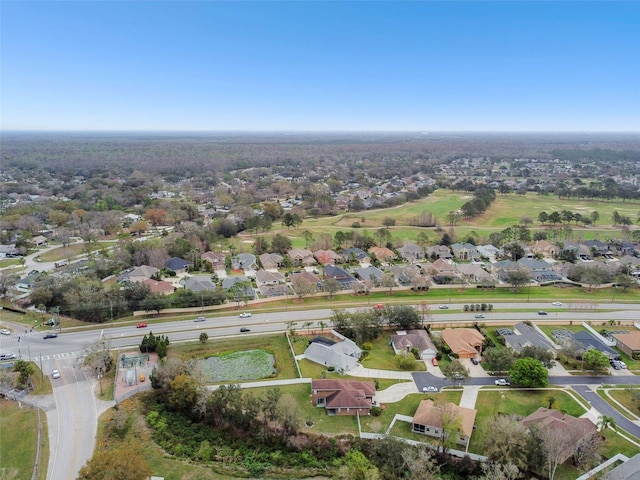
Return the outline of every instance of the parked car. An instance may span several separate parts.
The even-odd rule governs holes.
[[[474,357],[473,356],[470,360],[472,364],[477,365],[479,364],[478,360]]]
[[[0,334],[5,335],[10,335],[11,333],[11,331],[7,329],[2,329],[1,331],[0,329]]]
[[[240,332],[243,333],[250,332],[250,329],[245,327],[241,327],[243,328],[240,328]]]
[[[204,316],[200,316],[195,319],[194,318],[194,322],[203,322],[207,319]]]
[[[542,310],[538,312],[538,315],[548,315],[546,311],[542,311]]]
[[[439,391],[437,387],[433,386],[426,386],[421,390],[425,393],[430,392],[437,392]]]
[[[627,369],[627,366],[625,362],[620,360],[616,362],[618,363],[618,364],[621,369]]]
[[[57,338],[57,333],[48,333],[43,336],[43,339]]]
[[[508,386],[511,384],[505,379],[496,379],[494,382],[496,386]]]
[[[140,323],[136,325],[136,328],[145,328],[149,325],[148,324],[143,322],[144,323]]]
[[[239,315],[240,318],[247,318],[252,316],[253,315],[249,312],[244,312]]]
[[[475,317],[477,319],[483,319],[486,317],[482,314],[476,314]]]
[[[447,305],[441,305],[437,308],[442,309],[447,309],[450,307]]]
[[[563,305],[562,302],[556,301],[554,302],[552,302],[552,306],[561,306]]]
[[[52,371],[52,377],[53,379],[57,379],[60,378],[61,375],[59,371],[60,370],[54,369]]]

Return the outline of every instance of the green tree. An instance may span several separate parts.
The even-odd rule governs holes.
[[[337,280],[334,278],[327,278],[323,283],[323,287],[325,291],[329,293],[329,298],[332,299],[335,293],[341,289],[341,283]]]
[[[554,353],[547,349],[542,347],[527,345],[521,349],[519,354],[519,358],[533,358],[541,362],[547,368],[552,368],[554,365]]]
[[[604,415],[599,417],[599,420],[597,425],[599,432],[603,432],[608,429],[612,430],[617,431],[617,425],[615,420],[616,419],[610,416]]]
[[[281,234],[278,233],[274,235],[271,244],[271,248],[273,251],[284,255],[291,249],[292,245],[291,239]]]
[[[302,232],[302,235],[305,240],[305,247],[308,247],[310,242],[314,239],[314,237],[313,233],[307,230],[306,230]]]
[[[548,371],[541,362],[532,358],[519,358],[514,363],[509,372],[509,376],[512,383],[524,387],[542,387],[548,385]]]
[[[462,364],[460,360],[454,359],[443,367],[441,368],[442,372],[453,384],[457,383],[462,382],[469,378],[470,373],[467,367]]]
[[[531,275],[529,271],[523,268],[513,270],[509,270],[506,275],[505,281],[510,284],[515,290],[519,290],[519,288],[527,284],[531,281]]]
[[[505,347],[497,346],[499,347],[490,347],[484,350],[483,355],[484,361],[487,366],[488,370],[499,372],[507,372],[512,366],[515,361],[516,357],[512,350]]]
[[[346,454],[341,461],[342,465],[338,469],[333,478],[336,480],[378,480],[380,476],[378,469],[372,464],[362,452],[356,449],[350,449]]]
[[[145,311],[155,311],[158,315],[167,305],[167,299],[165,295],[158,293],[152,293],[140,301],[139,308]]]
[[[208,334],[205,332],[201,332],[199,338],[199,340],[201,344],[205,344],[208,340]]]
[[[595,349],[590,349],[583,353],[582,358],[585,366],[588,370],[592,370],[604,373],[606,372],[609,365],[609,359],[607,355]]]
[[[77,480],[146,480],[152,473],[151,468],[147,462],[131,448],[122,447],[113,449],[97,449],[91,459],[81,468]]]
[[[421,324],[421,318],[419,313],[410,305],[388,305],[383,308],[382,315],[387,321],[389,325],[402,330],[413,329],[419,328]]]
[[[527,432],[525,427],[516,419],[508,415],[497,415],[488,422],[485,430],[492,435],[485,435],[483,453],[493,462],[505,465],[511,464],[516,466],[521,470],[526,470],[527,466]]]
[[[18,388],[22,389],[27,387],[30,376],[35,372],[35,368],[33,364],[29,362],[22,360],[16,360],[13,365],[13,371],[18,373],[17,384]]]

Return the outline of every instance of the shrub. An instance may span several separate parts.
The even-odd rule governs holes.
[[[366,351],[368,351],[372,350],[373,347],[371,342],[364,342],[362,345],[362,349]]]
[[[380,416],[383,412],[382,408],[378,406],[373,406],[370,411],[370,414],[375,417],[376,417]]]
[[[416,361],[414,357],[409,355],[396,355],[396,363],[398,367],[404,370],[411,370],[415,369]]]

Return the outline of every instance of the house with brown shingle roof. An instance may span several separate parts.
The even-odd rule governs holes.
[[[627,333],[613,333],[613,336],[616,340],[616,346],[621,350],[632,358],[637,358],[640,354],[640,331],[634,331]]]
[[[349,415],[353,416],[358,415],[369,415],[373,402],[373,398],[375,394],[375,386],[373,381],[363,381],[332,379],[314,379],[311,386],[312,392],[312,402],[314,406],[325,408],[328,415],[340,415],[344,416]]]
[[[441,404],[429,399],[421,401],[413,417],[412,426],[413,432],[439,438],[443,435],[457,435],[457,443],[467,448],[473,431],[477,410],[459,406],[452,403]],[[446,432],[447,426],[445,420],[446,416],[459,418],[460,422],[453,422],[460,426],[453,431]]]
[[[280,255],[276,253],[265,253],[259,256],[260,263],[265,270],[275,270],[283,265],[284,258]]]
[[[342,263],[344,260],[343,256],[339,254],[332,250],[324,250],[320,249],[313,253],[314,256],[320,264],[325,265],[330,264],[334,265],[338,263]]]
[[[481,352],[484,339],[483,335],[475,329],[469,328],[446,328],[439,333],[442,339],[450,348],[452,352],[456,354],[461,358],[469,358],[476,357],[477,354]]]
[[[430,266],[433,275],[452,276],[457,276],[457,271],[454,265],[448,262],[441,258],[439,258],[433,262]]]
[[[294,265],[312,265],[317,263],[314,257],[312,252],[306,249],[292,248],[287,254],[291,260]]]
[[[396,258],[396,254],[388,248],[384,247],[378,247],[374,246],[374,247],[369,248],[368,252],[373,255],[381,262],[387,263],[392,261]]]
[[[165,295],[171,295],[174,291],[174,286],[170,282],[164,281],[158,281],[151,279],[146,279],[141,282],[148,286],[149,286],[151,292],[160,294]]]
[[[563,463],[574,454],[574,446],[581,440],[597,433],[597,426],[587,418],[577,418],[567,414],[564,414],[557,410],[541,407],[534,412],[520,421],[526,428],[535,425],[541,429],[548,429],[559,434],[563,435],[567,438],[563,443],[567,447],[565,452],[561,452],[560,461]]]
[[[225,270],[225,255],[219,252],[207,251],[200,256],[201,260],[210,263],[212,266],[214,271]]]

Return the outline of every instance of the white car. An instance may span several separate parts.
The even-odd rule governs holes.
[[[52,371],[52,377],[53,379],[57,379],[60,378],[61,375],[59,371],[60,370],[54,369]]]
[[[442,309],[447,309],[449,308],[448,305],[441,305],[437,308]]]
[[[561,306],[563,305],[562,302],[555,301],[557,302],[552,302],[552,306]]]
[[[247,318],[252,316],[252,314],[248,312],[244,312],[239,315],[240,318]]]
[[[494,382],[496,386],[509,386],[510,384],[507,380],[503,379],[498,379],[494,381]]]
[[[423,387],[422,391],[425,393],[430,392],[438,392],[438,388],[434,386],[425,386],[427,387]]]
[[[194,322],[203,322],[207,319],[204,316],[200,316],[195,319],[194,318]]]
[[[0,334],[5,335],[9,335],[12,333],[7,329],[2,329],[1,331],[0,329]]]

